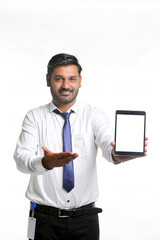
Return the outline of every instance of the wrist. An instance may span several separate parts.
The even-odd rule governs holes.
[[[122,162],[118,161],[116,155],[113,153],[113,149],[112,151],[111,155],[112,153],[112,158],[114,163],[117,164],[118,164]]]
[[[42,163],[43,167],[47,170],[52,170],[54,168],[50,166],[49,165],[47,162],[47,161],[45,157],[42,158]]]

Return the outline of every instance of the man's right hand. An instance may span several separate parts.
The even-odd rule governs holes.
[[[42,164],[45,169],[50,170],[54,168],[55,167],[59,167],[63,166],[67,164],[71,161],[72,161],[79,156],[77,153],[67,152],[54,153],[49,150],[44,146],[42,148],[44,152],[44,156],[42,160]]]

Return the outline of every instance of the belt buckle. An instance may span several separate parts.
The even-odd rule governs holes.
[[[62,215],[62,209],[58,209],[58,217],[61,218],[68,218],[70,217],[66,215]]]

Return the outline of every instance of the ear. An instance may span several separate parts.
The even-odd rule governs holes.
[[[50,83],[51,80],[49,74],[46,74],[46,79],[47,85],[49,88],[51,84]]]
[[[82,77],[80,74],[79,79],[79,87],[83,86],[81,85]]]

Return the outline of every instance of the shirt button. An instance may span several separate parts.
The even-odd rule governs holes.
[[[69,201],[71,200],[67,200],[67,203],[71,202]]]

